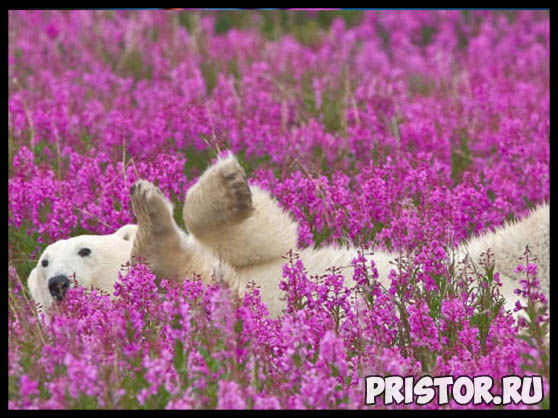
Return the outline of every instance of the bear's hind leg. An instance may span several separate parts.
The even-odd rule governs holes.
[[[245,173],[243,169],[233,156],[220,160],[204,172],[194,186],[190,188],[186,196],[183,215],[185,224],[189,231],[198,238],[202,238],[206,233],[239,223],[251,216],[254,211],[252,200],[252,193],[247,183]]]
[[[200,244],[208,248],[221,260],[237,268],[252,266],[278,259],[290,249],[296,247],[297,237],[297,225],[286,212],[282,210],[269,193],[254,186],[249,186],[243,169],[233,155],[218,161],[204,172],[198,181],[187,193],[184,206],[184,221],[186,226]]]

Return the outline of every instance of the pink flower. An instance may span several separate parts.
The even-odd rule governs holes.
[[[23,374],[20,379],[20,393],[23,398],[28,398],[39,395],[38,386],[38,382],[34,380],[29,378],[26,374]]]
[[[217,409],[246,409],[246,403],[243,395],[237,383],[232,381],[220,381],[219,384],[218,395],[217,393],[218,400]]]

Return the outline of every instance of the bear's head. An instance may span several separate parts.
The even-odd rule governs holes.
[[[54,300],[62,300],[68,288],[72,287],[76,283],[87,288],[93,287],[112,294],[114,290],[114,284],[118,277],[118,273],[123,265],[130,260],[131,251],[137,228],[137,225],[126,225],[113,234],[107,235],[83,235],[55,242],[47,247],[40,256],[36,267],[32,270],[27,282],[31,295],[35,302],[39,304],[41,310],[47,310]]]

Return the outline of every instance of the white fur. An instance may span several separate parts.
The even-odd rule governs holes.
[[[118,273],[122,265],[129,261],[133,242],[137,227],[136,225],[126,225],[113,234],[107,235],[84,235],[58,241],[48,246],[42,253],[36,266],[32,271],[28,279],[28,287],[35,302],[39,304],[41,310],[47,310],[54,301],[48,290],[48,279],[58,275],[64,275],[75,280],[78,284],[87,288],[95,287],[112,295],[114,288],[114,284],[118,277]],[[92,251],[87,257],[81,257],[78,253],[81,248],[88,248]],[[49,261],[45,268],[42,264],[43,260]]]
[[[195,237],[187,248],[181,250],[183,254],[196,253],[195,265],[184,256],[172,269],[180,277],[188,276],[197,269],[203,276],[218,262],[225,281],[241,295],[251,280],[260,287],[263,301],[267,304],[271,315],[277,317],[285,306],[283,295],[278,286],[282,278],[282,266],[285,262],[284,256],[289,249],[294,249],[299,255],[310,275],[324,275],[331,266],[339,267],[346,278],[346,286],[353,287],[351,260],[357,256],[358,249],[329,247],[318,249],[296,249],[296,232],[297,226],[288,213],[282,210],[268,193],[255,186],[251,186],[254,211],[243,220],[234,222],[224,222],[234,205],[234,199],[227,192],[228,185],[220,179],[236,172],[238,178],[245,174],[233,155],[219,160],[204,173],[194,187],[190,189],[186,197],[184,209],[185,224]],[[527,244],[538,259],[539,275],[543,289],[548,297],[549,283],[549,203],[535,209],[525,218],[474,238],[458,247],[456,253],[458,262],[467,256],[478,267],[482,254],[490,248],[496,260],[496,271],[500,272],[503,284],[502,293],[506,300],[506,309],[512,311],[517,297],[514,293],[518,277],[514,271]],[[372,257],[378,270],[380,283],[386,288],[390,287],[389,272],[394,267],[391,262],[397,255],[383,252],[376,252]],[[219,219],[224,226],[215,226],[214,219]]]
[[[215,277],[224,281],[241,296],[251,280],[257,285],[272,317],[279,317],[285,306],[284,296],[279,287],[282,276],[283,257],[291,248],[298,253],[310,275],[324,275],[331,266],[339,267],[347,279],[346,286],[353,287],[351,260],[357,256],[357,248],[296,249],[297,226],[288,213],[282,210],[268,192],[251,185],[248,190],[243,171],[233,155],[219,160],[205,172],[187,194],[184,209],[184,219],[190,235],[179,229],[172,216],[172,205],[154,185],[141,179],[132,187],[132,202],[139,226],[128,225],[111,235],[99,236],[85,235],[57,242],[47,247],[29,278],[29,287],[34,300],[47,308],[53,302],[47,287],[48,278],[60,274],[75,275],[78,283],[87,287],[96,287],[111,293],[121,265],[136,256],[142,256],[157,275],[181,280],[196,273],[207,283]],[[496,271],[500,272],[507,309],[512,310],[516,299],[513,291],[517,286],[518,275],[514,271],[527,243],[538,260],[540,277],[543,289],[549,294],[549,204],[543,204],[522,220],[474,238],[463,244],[456,251],[459,261],[468,255],[477,265],[483,252],[490,248],[495,255]],[[379,280],[387,289],[390,285],[389,275],[395,255],[377,251],[372,257],[379,272]],[[81,247],[89,247],[93,252],[87,259],[76,255]],[[50,261],[48,267],[41,267],[41,261],[46,258]]]
[[[490,249],[495,260],[495,272],[499,272],[503,287],[499,290],[506,300],[504,308],[513,313],[515,303],[518,297],[513,291],[520,286],[518,280],[522,276],[514,271],[524,253],[526,244],[531,250],[531,260],[538,263],[538,274],[542,288],[549,301],[549,205],[545,204],[535,209],[525,218],[517,222],[508,224],[469,240],[458,247],[456,253],[456,262],[468,257],[480,273],[484,272],[479,265],[483,253]],[[249,281],[254,281],[262,290],[262,300],[266,302],[273,317],[279,315],[284,306],[278,284],[282,278],[281,271],[285,259],[280,258],[263,264],[237,270],[235,287],[242,293]],[[356,284],[352,279],[353,268],[350,263],[357,255],[357,248],[341,248],[331,246],[315,250],[310,248],[297,250],[310,276],[326,274],[329,267],[336,266],[345,277],[345,285],[351,287]],[[366,255],[366,259],[374,260],[379,276],[380,283],[386,288],[390,288],[389,271],[395,268],[393,261],[397,255],[383,252],[376,252],[371,256]]]
[[[532,210],[528,216],[516,222],[506,224],[493,231],[485,233],[468,241],[459,248],[458,254],[462,257],[466,255],[470,256],[473,261],[478,261],[481,254],[489,248],[495,256],[495,271],[500,273],[503,286],[502,293],[506,300],[505,309],[512,310],[517,298],[513,290],[519,287],[518,279],[522,276],[514,271],[518,264],[525,264],[525,260],[520,260],[524,253],[526,244],[531,249],[530,262],[537,263],[541,289],[550,301],[549,295],[550,285],[549,281],[550,275],[550,262],[549,258],[550,246],[550,204],[543,204]]]

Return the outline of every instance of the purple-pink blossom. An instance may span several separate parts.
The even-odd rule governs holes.
[[[490,375],[496,381],[505,375],[542,374],[546,398],[540,406],[509,405],[505,408],[549,408],[549,353],[545,338],[550,321],[547,297],[540,288],[540,267],[528,252],[516,264],[519,322],[497,305],[502,279],[495,270],[491,284],[484,271],[450,263],[451,248],[474,236],[520,218],[550,197],[550,23],[548,11],[430,10],[240,12],[235,18],[221,11],[43,10],[8,11],[8,409],[196,409],[365,408],[363,381],[365,375]],[[252,185],[267,190],[298,224],[298,247],[352,244],[360,250],[344,275],[333,265],[323,277],[310,276],[294,250],[284,259],[280,289],[287,306],[281,318],[271,319],[258,288],[251,287],[241,300],[221,285],[206,285],[196,276],[179,283],[168,278],[158,281],[147,265],[126,266],[115,286],[114,297],[81,288],[70,289],[64,302],[53,306],[48,316],[38,315],[25,283],[43,248],[58,240],[81,234],[108,234],[135,220],[128,191],[137,178],[153,181],[174,204],[178,223],[185,194],[212,160],[225,151],[238,155]],[[380,286],[373,252],[383,250],[396,252],[388,289]],[[466,408],[452,400],[448,406],[410,404],[408,408]]]

